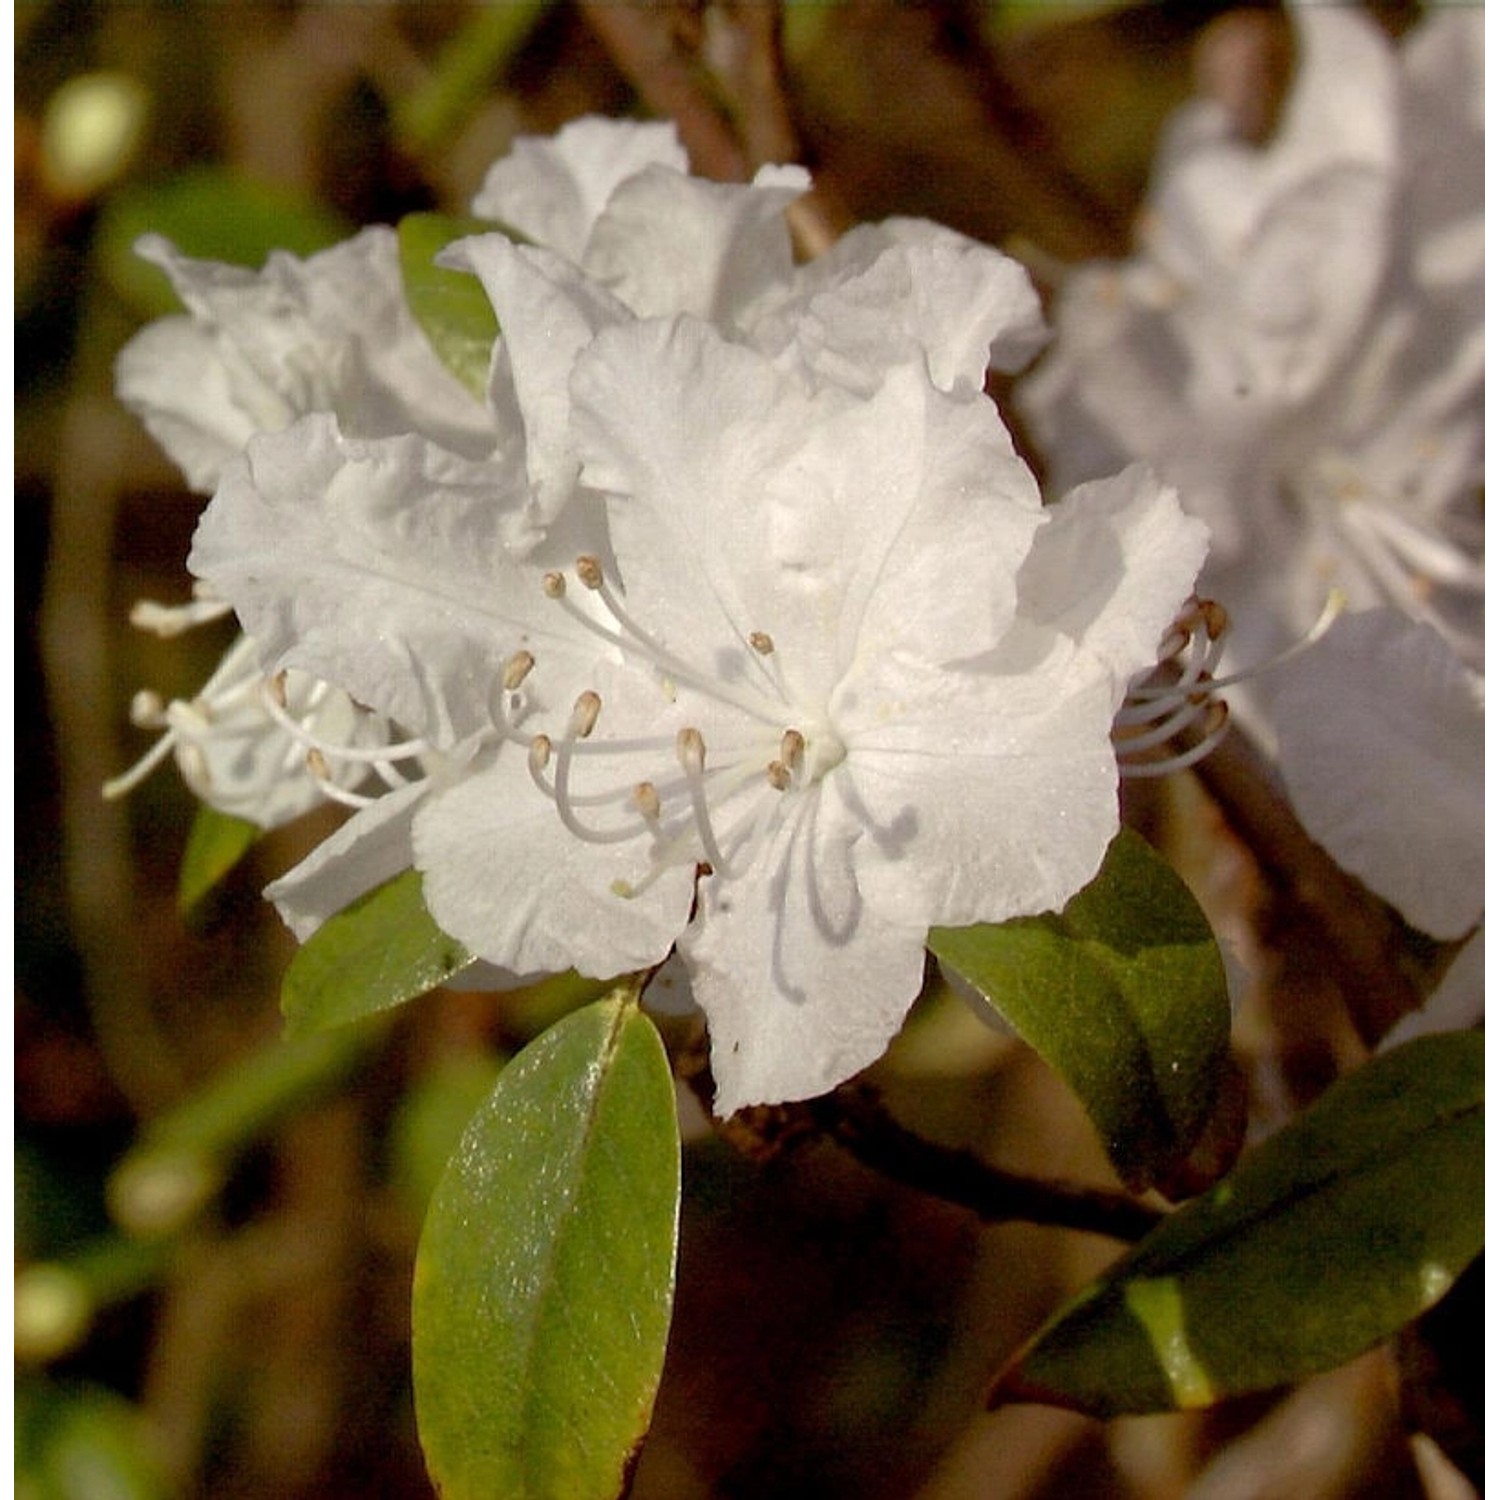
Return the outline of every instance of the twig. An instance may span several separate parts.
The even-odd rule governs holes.
[[[870,1086],[853,1081],[811,1101],[743,1110],[726,1120],[712,1116],[712,1081],[702,1053],[678,1060],[678,1071],[696,1094],[719,1134],[747,1155],[762,1160],[776,1158],[819,1138],[831,1139],[866,1166],[890,1179],[968,1210],[988,1225],[1018,1221],[1078,1230],[1128,1242],[1140,1239],[1162,1221],[1164,1214],[1124,1193],[1017,1174],[991,1165],[968,1150],[947,1147],[919,1136],[895,1120]]]

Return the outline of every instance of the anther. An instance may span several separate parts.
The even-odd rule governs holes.
[[[565,597],[566,591],[566,581],[563,574],[557,571],[549,571],[543,575],[542,584],[544,594],[550,599],[559,600]]]
[[[501,676],[502,684],[507,691],[514,691],[519,688],[535,666],[535,658],[527,650],[517,650],[504,663]]]
[[[579,738],[587,738],[595,727],[602,707],[602,701],[599,695],[591,690],[587,690],[577,697],[569,722],[568,729],[569,735]]]
[[[706,746],[700,731],[692,727],[687,727],[678,731],[676,739],[676,753],[678,761],[686,772],[693,776],[701,776],[704,770],[706,761]]]
[[[661,810],[660,796],[655,786],[649,781],[643,781],[633,789],[630,800],[635,809],[649,822],[655,823],[659,818]]]
[[[577,558],[575,566],[577,574],[584,587],[592,591],[597,591],[602,588],[604,581],[603,571],[598,558],[590,555],[583,555]]]
[[[266,685],[267,693],[276,706],[283,709],[287,708],[288,701],[287,694],[287,674],[283,670],[267,680]]]
[[[783,734],[780,747],[780,762],[786,766],[789,771],[794,772],[800,769],[804,756],[806,745],[804,736],[797,729],[788,729]]]
[[[321,750],[314,748],[308,750],[306,757],[306,767],[310,774],[318,781],[327,781],[331,779],[331,769],[327,758]]]
[[[133,695],[129,712],[130,722],[137,728],[159,728],[164,724],[165,705],[160,695],[150,690],[142,689]]]
[[[753,631],[748,637],[749,644],[757,653],[763,656],[770,656],[774,651],[774,643],[770,635],[761,631]]]
[[[769,762],[766,769],[767,779],[770,785],[778,791],[786,791],[791,786],[792,778],[791,772],[787,765],[781,760],[774,760]]]
[[[531,740],[528,751],[528,760],[533,773],[540,774],[548,765],[552,756],[552,742],[546,734],[538,734]]]

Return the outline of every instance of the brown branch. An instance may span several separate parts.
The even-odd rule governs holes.
[[[687,28],[697,25],[692,6],[648,5],[618,0],[580,0],[579,11],[648,108],[657,115],[672,120],[697,172],[718,181],[746,181],[751,175],[750,163],[730,127],[704,89],[695,61],[682,39]]]
[[[781,44],[781,9],[778,0],[733,0],[706,9],[700,20],[692,6],[648,5],[610,0],[581,0],[580,11],[631,85],[654,114],[673,120],[697,172],[719,181],[748,181],[759,165],[799,163],[805,156],[790,103]],[[810,259],[826,251],[853,222],[853,216],[827,182],[821,179],[786,211],[798,254]]]
[[[1161,1223],[1164,1214],[1124,1193],[1013,1173],[989,1164],[970,1151],[944,1146],[921,1137],[895,1120],[870,1086],[854,1081],[810,1101],[745,1109],[725,1120],[712,1115],[712,1080],[702,1050],[678,1057],[678,1071],[699,1099],[717,1132],[743,1153],[759,1161],[774,1159],[820,1138],[834,1141],[862,1164],[889,1179],[965,1209],[988,1225],[1019,1221],[1082,1231],[1132,1243]]]

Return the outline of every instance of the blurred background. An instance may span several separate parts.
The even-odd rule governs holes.
[[[509,142],[588,112],[673,117],[704,175],[745,178],[763,160],[802,159],[819,182],[818,231],[893,214],[925,214],[1019,255],[1046,290],[1081,259],[1125,254],[1162,119],[1197,86],[1229,91],[1250,136],[1270,129],[1292,56],[1280,13],[1205,3],[745,3],[741,4],[24,2],[15,6],[16,1028],[17,1493],[27,1498],[428,1496],[410,1403],[408,1308],[411,1262],[426,1198],[458,1133],[506,1058],[549,1018],[534,1006],[445,991],[408,1006],[393,1024],[293,1048],[279,1040],[278,987],[294,945],[258,892],[337,823],[321,813],[261,841],[207,898],[182,901],[178,875],[196,806],[170,765],[120,803],[99,792],[150,744],[128,719],[137,688],[191,698],[229,637],[209,630],[163,642],[126,624],[135,599],[185,600],[184,557],[202,504],[112,395],[112,360],[134,330],[174,306],[166,282],[130,254],[148,227],[197,255],[257,265],[272,246],[303,252],[420,208],[458,213]],[[962,1210],[884,1181],[824,1141],[752,1159],[709,1129],[685,1094],[686,1186],[679,1298],[657,1417],[634,1479],[637,1500],[774,1497],[1190,1497],[1466,1496],[1473,1490],[1431,1443],[1406,1437],[1415,1414],[1477,1475],[1478,1321],[1451,1297],[1414,1339],[1302,1387],[1198,1416],[1099,1422],[1034,1407],[982,1413],[988,1376],[1054,1305],[1118,1252],[1106,1239],[1022,1225],[984,1228]],[[1031,1055],[935,999],[878,1070],[886,1100],[914,1129],[1018,1170],[1106,1185],[1109,1169],[1072,1099]],[[1308,1098],[1361,1054],[1341,1009],[1284,911],[1272,963],[1245,976],[1236,1036],[1255,1123],[1271,1124],[1267,1061],[1287,1099]],[[1133,804],[1134,819],[1167,839],[1202,902],[1252,955],[1273,926],[1253,868],[1187,776]],[[1372,7],[1394,33],[1413,22],[1415,4]]]

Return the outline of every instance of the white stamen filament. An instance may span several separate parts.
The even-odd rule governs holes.
[[[181,605],[166,605],[150,600],[139,600],[132,606],[129,617],[131,625],[164,639],[175,638],[198,626],[224,617],[233,611],[229,603],[201,593],[197,596],[192,602]]]

